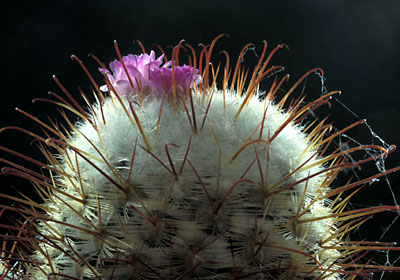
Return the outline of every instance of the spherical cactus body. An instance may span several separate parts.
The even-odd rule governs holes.
[[[273,54],[286,45],[280,45],[267,56],[265,43],[259,62],[251,73],[243,69],[239,58],[234,68],[210,65],[211,52],[220,36],[208,46],[204,46],[197,60],[193,47],[182,43],[173,49],[171,62],[155,57],[155,53],[121,56],[116,43],[118,59],[110,64],[110,70],[98,60],[106,85],[99,87],[80,60],[74,57],[87,73],[93,84],[96,102],[83,109],[55,77],[67,99],[55,94],[56,104],[75,113],[81,119],[74,124],[62,113],[67,126],[45,123],[25,114],[41,124],[46,132],[45,136],[29,133],[38,141],[47,163],[36,162],[47,171],[41,174],[24,170],[22,166],[13,166],[14,173],[29,179],[45,203],[39,204],[26,197],[17,201],[23,205],[18,211],[25,220],[13,242],[31,253],[13,248],[9,253],[24,268],[10,269],[12,262],[3,261],[11,279],[194,279],[349,279],[356,276],[368,278],[370,270],[396,269],[373,266],[363,262],[361,255],[370,250],[388,248],[377,243],[372,246],[366,241],[348,241],[348,234],[376,213],[397,208],[391,205],[352,210],[346,208],[348,201],[367,181],[397,170],[396,168],[360,181],[349,182],[342,186],[333,186],[339,172],[387,155],[387,150],[373,145],[344,149],[331,149],[330,145],[334,138],[363,121],[333,133],[326,119],[319,122],[306,122],[307,116],[320,106],[329,105],[329,98],[340,92],[327,92],[312,102],[305,103],[303,96],[293,96],[297,87],[313,72],[323,73],[320,69],[311,69],[281,97],[280,89],[289,76],[277,77],[281,67],[270,67],[269,62]],[[346,161],[347,154],[366,149],[375,150],[378,155],[355,162]],[[183,48],[193,51],[188,65],[179,65],[179,51]],[[267,90],[260,89],[260,82],[270,75],[276,78]],[[217,89],[218,76],[222,76],[222,85]]]

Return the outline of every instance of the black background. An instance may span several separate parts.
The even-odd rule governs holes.
[[[135,40],[140,40],[149,51],[156,43],[162,46],[175,45],[182,39],[196,47],[198,43],[209,43],[217,34],[226,33],[231,37],[222,39],[217,46],[230,52],[232,64],[243,45],[249,42],[256,43],[256,53],[261,53],[262,40],[268,41],[270,50],[279,43],[287,43],[290,47],[289,51],[281,50],[274,59],[272,64],[282,64],[291,76],[291,84],[308,70],[314,67],[324,68],[326,80],[325,85],[329,91],[339,89],[344,93],[338,99],[361,118],[366,118],[372,130],[389,144],[400,145],[400,96],[399,89],[400,21],[398,15],[400,11],[400,2],[396,0],[376,1],[315,0],[299,1],[206,1],[85,1],[2,1],[0,60],[1,66],[1,96],[0,127],[15,125],[40,133],[39,126],[13,109],[17,107],[23,109],[44,120],[49,116],[58,116],[55,107],[48,104],[32,104],[31,99],[39,97],[46,97],[49,90],[61,93],[51,78],[54,73],[75,97],[79,98],[78,86],[89,92],[89,81],[76,63],[71,61],[70,55],[74,54],[81,58],[92,72],[96,72],[96,65],[86,54],[93,53],[106,63],[116,58],[112,41],[117,40],[123,54],[140,52]],[[382,180],[365,188],[354,201],[354,205],[365,205],[394,204],[386,182]],[[18,132],[8,131],[0,134],[0,144],[34,158],[42,158],[29,137]],[[397,215],[376,215],[374,222],[369,222],[356,233],[363,238],[374,241]],[[336,127],[342,128],[358,119],[334,101],[331,119]],[[30,184],[10,177],[0,176],[2,192],[9,193],[12,186],[29,193]],[[373,137],[367,128],[364,126],[349,134],[363,144],[379,143],[378,139]],[[400,218],[382,240],[400,242]],[[387,169],[400,165],[400,151],[394,151],[386,161]],[[400,198],[400,177],[398,172],[389,176],[395,194]],[[373,166],[359,173],[362,178],[375,173]],[[18,161],[18,159],[1,151],[0,157]],[[244,59],[251,63],[255,55],[251,50]],[[321,93],[309,91],[309,101]],[[378,262],[385,263],[385,255],[378,255]],[[395,276],[386,274],[384,279],[399,279]],[[101,83],[101,75],[95,75],[97,80]],[[392,254],[391,261],[400,255]],[[215,59],[221,59],[216,51]],[[24,164],[31,169],[36,167]]]

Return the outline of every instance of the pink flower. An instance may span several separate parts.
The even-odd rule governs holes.
[[[172,93],[173,85],[171,62],[162,63],[163,55],[155,59],[155,54],[153,50],[149,54],[134,55],[130,54],[123,57],[123,61],[126,67],[133,85],[133,89],[125,70],[122,64],[119,60],[115,60],[109,64],[112,74],[108,69],[98,68],[102,74],[107,76],[115,91],[119,94],[127,97],[133,94],[141,91],[146,94],[152,94],[159,95]],[[199,70],[186,65],[174,67],[176,92],[183,94],[190,88],[202,82]],[[109,91],[107,84],[100,87],[103,92]]]

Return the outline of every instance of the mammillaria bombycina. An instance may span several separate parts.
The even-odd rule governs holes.
[[[399,211],[398,206],[379,206],[356,209],[347,208],[348,201],[366,183],[400,169],[397,167],[358,181],[349,181],[344,185],[334,186],[335,178],[343,171],[386,156],[390,151],[377,145],[331,148],[332,140],[363,121],[357,122],[330,135],[332,126],[323,118],[311,121],[307,119],[319,106],[329,104],[331,96],[340,92],[326,92],[313,101],[305,104],[303,97],[294,96],[297,89],[311,73],[323,74],[320,69],[312,69],[305,74],[278,99],[288,75],[279,76],[283,67],[269,65],[272,55],[286,45],[279,45],[266,56],[266,42],[253,72],[247,72],[241,64],[241,59],[249,44],[243,48],[234,68],[229,68],[229,56],[225,51],[226,67],[210,63],[212,51],[221,34],[208,46],[203,46],[198,60],[191,46],[181,43],[173,49],[172,60],[163,64],[163,54],[155,60],[155,53],[121,57],[116,43],[119,60],[111,61],[109,70],[98,60],[106,85],[99,87],[80,60],[75,57],[92,81],[96,102],[84,110],[55,77],[56,82],[69,99],[53,94],[60,102],[48,101],[74,113],[81,119],[74,125],[65,112],[60,113],[68,125],[52,121],[48,124],[21,110],[27,116],[42,126],[44,137],[12,126],[0,130],[19,130],[35,138],[47,162],[37,161],[7,149],[3,150],[39,166],[40,174],[7,160],[2,172],[28,179],[43,200],[41,204],[24,195],[20,198],[4,196],[14,201],[16,206],[5,206],[0,215],[13,210],[22,217],[18,226],[3,226],[17,233],[5,236],[12,243],[4,244],[0,261],[5,279],[64,280],[190,279],[209,280],[229,279],[332,280],[362,278],[370,279],[371,272],[394,270],[398,268],[376,265],[363,258],[368,251],[399,249],[388,243],[349,240],[347,236],[374,214],[385,211]],[[177,62],[180,46],[192,50],[191,65],[179,66]],[[366,150],[368,156],[358,161],[346,161],[350,154]],[[265,93],[260,88],[261,80],[272,79],[271,86]],[[218,86],[217,79],[222,76],[222,83]]]

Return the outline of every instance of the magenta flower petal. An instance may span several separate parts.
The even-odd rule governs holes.
[[[172,93],[173,86],[172,71],[172,62],[170,61],[163,64],[163,60],[164,54],[155,59],[155,52],[151,51],[149,56],[148,54],[134,55],[130,54],[122,58],[131,81],[131,83],[121,62],[117,60],[110,62],[109,66],[112,73],[107,69],[99,68],[99,71],[108,78],[113,87],[118,94],[128,97],[141,91],[147,94],[159,95]],[[199,70],[186,65],[174,67],[176,89],[178,93],[183,94],[188,90],[202,82],[201,76],[199,74]],[[110,90],[106,85],[100,87],[100,90],[106,92]]]

